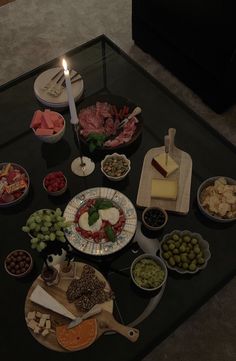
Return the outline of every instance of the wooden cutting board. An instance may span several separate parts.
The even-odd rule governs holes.
[[[30,299],[31,294],[37,285],[39,285],[44,288],[47,292],[65,307],[74,315],[77,317],[82,315],[82,313],[78,311],[73,303],[69,303],[66,296],[66,291],[69,285],[74,278],[80,278],[81,273],[83,268],[85,264],[80,262],[72,262],[72,270],[68,273],[60,272],[60,280],[58,284],[51,286],[47,286],[39,275],[32,285],[27,295],[25,303],[25,318],[29,311],[38,311],[42,313],[50,314],[52,323],[52,327],[55,331],[56,326],[61,325],[68,323],[69,324],[71,320],[63,316],[34,303]],[[29,327],[30,332],[35,339],[44,346],[52,350],[62,352],[67,351],[59,345],[57,341],[55,333],[50,333],[45,337],[39,334],[35,334]],[[102,308],[112,314],[113,310],[113,300],[110,300],[100,305]],[[96,276],[101,280],[106,282],[105,290],[111,290],[110,286],[108,282],[100,272],[95,269]]]
[[[158,206],[168,211],[171,211],[182,214],[187,214],[189,211],[192,170],[192,160],[190,155],[176,147],[174,143],[174,139],[176,131],[174,128],[170,128],[168,132],[170,140],[170,156],[179,164],[179,169],[166,178],[151,165],[152,158],[165,151],[165,147],[152,148],[146,153],[143,164],[137,197],[136,202],[137,206],[142,207]],[[176,200],[168,200],[153,198],[151,196],[151,183],[153,178],[158,179],[178,180],[178,194]]]
[[[72,328],[68,329],[67,325],[60,326],[56,329],[57,339],[61,346],[70,351],[76,351],[84,349],[88,347],[93,343],[101,336],[106,332],[114,331],[122,335],[132,342],[137,342],[139,335],[139,330],[121,324],[115,320],[112,314],[107,311],[103,310],[93,318],[91,318],[86,320],[82,323]]]
[[[101,336],[104,333],[110,331],[114,331],[122,335],[132,342],[136,342],[138,340],[139,334],[139,330],[122,324],[115,320],[112,314],[106,310],[102,310],[102,312],[95,316],[97,321],[98,329],[97,338]]]

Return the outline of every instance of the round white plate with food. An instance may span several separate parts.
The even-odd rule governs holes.
[[[90,255],[103,256],[115,253],[127,245],[135,234],[137,223],[137,216],[135,208],[131,201],[125,195],[118,191],[110,188],[99,187],[88,189],[83,191],[74,197],[68,204],[64,212],[64,216],[66,220],[72,222],[72,225],[65,230],[65,234],[70,244],[77,250]]]
[[[34,83],[34,91],[37,98],[41,103],[49,107],[59,108],[63,108],[68,106],[66,87],[61,88],[60,86],[64,80],[63,71],[61,67],[52,68],[48,69],[39,75],[36,79]],[[76,101],[82,96],[84,89],[84,83],[82,78],[74,83],[75,80],[80,78],[80,74],[76,74],[78,75],[72,80],[72,90],[75,101]],[[77,73],[73,69],[71,72],[71,78]],[[57,91],[59,95],[55,95]]]

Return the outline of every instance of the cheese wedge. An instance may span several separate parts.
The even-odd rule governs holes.
[[[76,317],[61,304],[54,298],[45,291],[41,286],[37,285],[33,291],[30,297],[30,300],[35,303],[46,308],[51,310],[68,318],[72,320],[74,320]]]
[[[178,165],[173,158],[172,159],[170,155],[168,155],[168,160],[166,165],[166,153],[161,153],[152,159],[152,165],[165,177],[167,177],[178,169],[179,167]]]
[[[176,180],[156,179],[152,179],[151,197],[156,198],[172,200],[176,200],[178,191],[178,185]]]

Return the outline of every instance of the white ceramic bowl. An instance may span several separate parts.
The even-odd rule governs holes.
[[[165,263],[168,268],[177,272],[181,274],[190,273],[188,274],[193,274],[205,268],[206,268],[208,262],[211,256],[210,250],[209,247],[209,243],[205,240],[202,237],[199,233],[194,233],[187,230],[179,231],[181,230],[175,230],[170,233],[165,235],[160,243],[160,256],[161,258]],[[184,269],[177,266],[171,266],[165,258],[164,259],[163,253],[165,253],[165,251],[162,247],[163,243],[169,239],[171,239],[174,234],[178,234],[180,237],[189,236],[193,238],[193,237],[197,239],[200,245],[201,249],[204,254],[205,262],[201,265],[197,265],[197,268],[193,271],[192,271],[188,269]]]
[[[51,135],[40,136],[35,133],[34,128],[33,130],[36,137],[41,141],[47,143],[53,144],[58,142],[63,136],[65,132],[65,120],[63,116],[59,113],[55,112],[53,112],[60,115],[63,119],[63,127],[60,131],[55,134]]]
[[[131,163],[129,159],[123,154],[114,153],[110,155],[106,155],[104,159],[101,162],[101,170],[102,172],[109,180],[114,181],[120,181],[124,179],[130,171],[131,167]],[[108,175],[104,169],[104,163],[109,159],[114,157],[121,158],[127,163],[127,171],[123,174],[120,176],[112,176]]]
[[[150,254],[146,253],[139,256],[135,259],[131,265],[130,273],[131,275],[132,280],[137,287],[144,291],[148,291],[148,292],[152,291],[152,292],[157,290],[162,287],[165,283],[167,279],[168,272],[164,261],[159,257],[153,254]],[[141,259],[150,259],[155,261],[161,268],[164,272],[164,278],[162,282],[156,287],[152,288],[147,288],[143,287],[136,282],[133,272],[135,266]]]
[[[201,212],[208,218],[214,221],[221,223],[228,223],[234,221],[236,221],[236,218],[223,218],[219,216],[211,214],[208,210],[203,207],[200,200],[202,191],[207,187],[214,184],[215,181],[220,178],[225,178],[225,179],[229,185],[236,185],[236,180],[233,179],[228,177],[222,176],[217,176],[206,179],[204,182],[202,182],[198,189],[197,194],[197,200],[198,206]]]
[[[167,212],[163,209],[159,207],[155,206],[157,207],[149,207],[145,208],[142,214],[142,222],[146,228],[153,231],[157,231],[163,228],[166,224],[168,220],[168,216]],[[156,210],[163,214],[164,220],[164,221],[161,225],[157,226],[153,226],[149,224],[146,220],[146,213],[150,211],[154,211]]]
[[[16,278],[20,278],[25,276],[29,274],[31,271],[33,267],[33,260],[31,254],[25,250],[19,249],[18,249],[9,253],[6,258],[4,264],[5,269],[8,274]],[[22,272],[18,274],[14,273],[10,270],[8,265],[7,264],[8,259],[13,256],[15,256],[15,252],[23,252],[23,254],[28,256],[30,261],[29,266],[26,270],[25,272]]]
[[[67,189],[67,179],[64,174],[63,174],[65,181],[65,186],[59,190],[54,192],[49,191],[46,187],[45,184],[45,180],[46,176],[44,177],[43,182],[43,187],[46,192],[50,195],[53,196],[59,196],[63,194],[64,194]]]
[[[19,203],[25,198],[29,191],[30,181],[29,175],[27,171],[23,167],[18,164],[10,162],[9,161],[14,168],[18,169],[23,173],[26,175],[28,185],[27,187],[19,198],[13,201],[6,203],[0,203],[0,208],[3,208],[11,206]],[[5,163],[0,163],[0,170],[9,163],[3,162]]]

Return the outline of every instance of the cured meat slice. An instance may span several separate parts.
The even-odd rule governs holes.
[[[109,147],[115,147],[124,143],[126,143],[130,141],[132,137],[135,132],[136,128],[136,124],[138,121],[136,117],[134,117],[128,121],[123,128],[123,130],[115,139],[111,140],[107,140],[104,144],[104,146]]]

